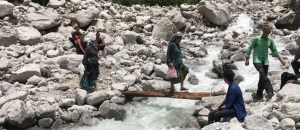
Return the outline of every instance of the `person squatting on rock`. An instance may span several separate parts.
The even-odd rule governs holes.
[[[183,86],[183,82],[188,72],[188,68],[182,63],[182,59],[181,52],[180,43],[182,39],[182,34],[178,32],[178,33],[175,34],[171,40],[168,45],[167,54],[167,64],[169,68],[170,68],[174,67],[176,70],[178,77],[179,78],[176,78],[170,79],[171,87],[170,93],[172,93],[175,91],[174,84],[179,82],[181,83],[181,87],[180,90],[189,90]]]
[[[77,26],[75,28],[76,30],[75,31],[70,34],[72,34],[72,38],[69,38],[69,39],[72,43],[75,48],[77,53],[79,54],[83,54],[85,53],[86,43],[85,41],[84,43],[84,36],[79,30],[81,29]]]
[[[221,118],[228,117],[234,117],[236,116],[239,121],[243,123],[244,119],[246,116],[247,115],[243,98],[241,89],[240,88],[237,83],[234,82],[235,73],[230,69],[225,69],[224,72],[224,81],[229,85],[227,94],[226,95],[225,99],[221,105],[217,108],[211,112],[209,113],[208,122],[210,124],[214,123],[215,122],[220,122]]]
[[[251,43],[246,52],[246,58],[245,65],[248,66],[249,64],[249,60],[252,49],[254,50],[253,55],[253,63],[256,69],[259,73],[259,77],[258,88],[256,94],[256,98],[259,99],[263,98],[263,90],[265,89],[267,94],[266,98],[271,98],[273,95],[273,87],[268,77],[267,78],[268,72],[269,63],[268,56],[268,49],[270,48],[271,52],[272,50],[272,55],[278,58],[283,66],[286,64],[282,58],[280,56],[275,45],[274,40],[268,35],[271,33],[272,29],[271,25],[269,23],[265,23],[263,24],[263,28],[262,30],[263,34],[254,38]]]
[[[92,39],[89,43],[85,51],[86,52],[84,55],[82,62],[84,66],[85,70],[84,69],[84,74],[81,79],[80,84],[81,88],[86,89],[86,90],[93,86],[94,87],[94,91],[96,91],[98,90],[96,85],[98,77],[100,73],[99,69],[99,65],[98,60],[102,57],[99,53],[99,51],[102,46],[103,45],[98,44],[97,40],[96,39]]]
[[[291,64],[296,76],[299,78],[300,78],[300,71],[299,73],[300,65],[300,38],[297,39],[298,48],[295,54],[293,61],[292,60]]]

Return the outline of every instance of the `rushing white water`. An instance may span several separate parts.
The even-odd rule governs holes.
[[[125,104],[126,114],[126,119],[123,121],[116,121],[112,119],[110,120],[106,119],[98,122],[96,126],[90,127],[81,127],[73,129],[75,130],[141,130],[178,130],[184,121],[185,117],[191,115],[195,108],[195,101],[191,100],[178,99],[158,98],[148,98],[150,99],[140,102],[133,102]],[[205,58],[200,59],[209,62],[205,65],[196,67],[189,72],[194,74],[198,77],[199,81],[199,85],[193,85],[188,82],[186,78],[185,87],[189,88],[189,92],[211,91],[212,88],[219,85],[226,87],[227,86],[222,79],[211,79],[204,75],[212,68],[212,61],[218,59],[221,47],[211,46],[207,48],[209,55]],[[239,62],[235,62],[239,70],[235,73],[242,75],[246,80],[240,83],[240,87],[244,90],[248,88],[256,86],[259,76],[252,63],[246,67],[244,64],[244,61]],[[249,16],[242,14],[235,23],[231,24],[227,31],[232,31],[234,30],[240,33],[251,34],[253,30],[253,22]],[[271,66],[269,67],[269,71],[276,70],[282,70],[282,69],[278,60],[272,57],[269,57]],[[277,41],[276,45],[278,48],[279,52],[284,49],[285,45],[279,41]],[[175,85],[176,90],[179,90],[179,84]],[[289,70],[291,73],[292,71],[290,68]]]

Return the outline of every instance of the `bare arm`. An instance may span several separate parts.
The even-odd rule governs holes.
[[[78,43],[79,47],[84,54],[85,52],[85,51],[82,46],[81,44],[83,43],[79,40],[78,42],[80,43]]]

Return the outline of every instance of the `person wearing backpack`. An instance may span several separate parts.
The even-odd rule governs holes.
[[[256,94],[256,98],[259,99],[263,98],[263,90],[265,89],[267,94],[266,98],[270,98],[274,95],[273,92],[273,87],[268,77],[267,78],[269,65],[268,54],[269,47],[271,51],[273,56],[278,58],[282,65],[285,66],[285,62],[280,56],[275,45],[274,40],[268,35],[271,33],[272,29],[271,25],[269,23],[265,23],[263,24],[263,28],[262,30],[263,34],[254,38],[251,43],[246,52],[246,58],[245,65],[248,66],[249,64],[249,60],[252,49],[254,50],[253,55],[253,63],[256,69],[259,73],[259,77],[258,88]]]

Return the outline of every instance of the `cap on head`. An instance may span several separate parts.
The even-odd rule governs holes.
[[[174,37],[177,38],[182,38],[182,34],[179,32],[178,32],[174,34]]]

